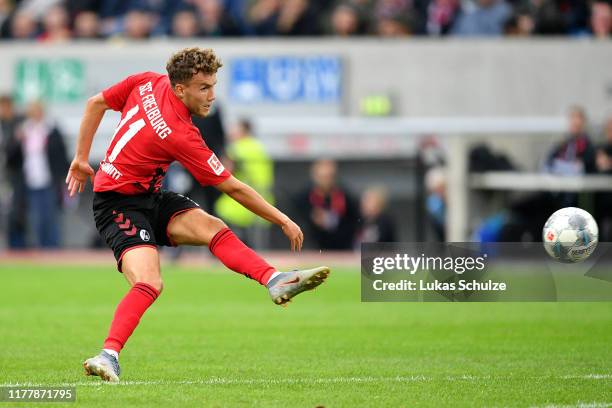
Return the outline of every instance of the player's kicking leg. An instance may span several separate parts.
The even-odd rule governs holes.
[[[160,294],[163,288],[160,270],[158,253],[156,248],[149,246],[142,246],[132,248],[123,254],[121,261],[122,271],[131,286],[130,290],[117,307],[108,336],[104,343],[103,349],[98,355],[88,359],[83,364],[86,374],[100,376],[104,381],[118,382],[120,373],[119,361],[119,353],[137,326],[142,316]]]
[[[325,267],[291,272],[279,272],[237,238],[231,230],[219,219],[208,214],[199,208],[190,210],[171,218],[167,228],[168,236],[172,243],[179,245],[207,245],[212,253],[228,268],[257,281],[268,288],[271,298],[276,304],[285,305],[295,296],[305,291],[313,289],[325,281],[330,272],[329,268]]]

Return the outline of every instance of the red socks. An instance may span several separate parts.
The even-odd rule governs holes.
[[[276,270],[235,236],[229,228],[225,228],[217,233],[210,242],[209,249],[226,267],[257,281],[264,286]],[[146,283],[138,282],[130,290],[118,305],[110,329],[109,334],[104,343],[103,348],[120,352],[139,322],[142,316],[158,297],[160,292]]]
[[[271,276],[276,270],[271,266],[256,253],[237,238],[233,232],[228,228],[224,228],[215,235],[209,244],[209,249],[225,266],[234,271],[242,274],[257,281],[261,284],[265,286]]]
[[[145,283],[137,282],[130,290],[118,305],[113,319],[107,339],[105,340],[103,348],[110,349],[120,352],[130,336],[138,324],[142,316],[155,300],[159,296],[160,292],[153,287]]]

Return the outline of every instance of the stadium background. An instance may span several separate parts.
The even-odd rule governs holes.
[[[588,115],[588,132],[594,144],[604,144],[604,126],[612,111],[612,26],[609,2],[555,1],[346,1],[271,1],[280,8],[306,4],[305,23],[290,33],[249,24],[249,11],[264,1],[185,1],[186,7],[205,26],[199,6],[216,3],[237,21],[238,31],[194,32],[192,38],[178,38],[166,13],[150,5],[164,2],[114,2],[127,8],[105,16],[101,2],[0,1],[0,94],[12,95],[21,114],[30,101],[40,99],[64,135],[69,158],[73,153],[78,126],[86,98],[132,73],[147,70],[163,72],[166,59],[174,50],[191,45],[214,48],[226,64],[220,73],[217,100],[227,130],[240,118],[249,118],[275,165],[274,193],[278,206],[300,220],[296,196],[309,182],[309,168],[315,160],[328,158],[339,162],[339,178],[357,199],[368,187],[383,186],[389,194],[388,211],[398,229],[398,241],[444,240],[430,220],[428,168],[432,153],[445,178],[447,210],[443,228],[448,241],[471,240],[482,222],[503,211],[524,184],[537,193],[551,182],[536,178],[551,147],[566,137],[568,108],[581,105]],[[8,250],[7,234],[12,191],[4,164],[0,170],[0,270],[7,295],[0,302],[0,327],[4,327],[0,366],[0,383],[77,384],[83,403],[102,406],[108,403],[138,405],[135,395],[144,391],[161,405],[174,403],[232,406],[286,406],[286,400],[267,393],[281,387],[298,406],[398,406],[416,404],[427,406],[610,406],[610,304],[508,305],[359,305],[357,241],[349,242],[344,252],[320,250],[307,229],[305,254],[291,255],[281,234],[273,228],[261,247],[278,266],[291,267],[327,262],[337,271],[327,286],[282,315],[268,310],[265,300],[246,283],[224,271],[200,249],[192,249],[175,265],[164,264],[169,289],[122,361],[131,370],[126,387],[113,394],[89,386],[75,374],[79,360],[94,351],[114,304],[125,288],[115,273],[111,252],[105,248],[90,252],[94,232],[90,188],[75,201],[63,196],[61,247],[43,253]],[[471,149],[483,143],[515,164],[518,178],[502,189],[481,188],[469,171]],[[261,348],[255,358],[243,336],[259,345],[280,342],[291,348],[317,348],[310,363],[295,365]],[[95,139],[90,161],[101,161],[119,115],[108,112]],[[592,191],[612,187],[610,180],[579,176],[580,201],[592,210]],[[115,19],[87,36],[76,31],[76,17],[93,10],[99,20]],[[359,15],[358,28],[345,34],[332,17],[344,7]],[[481,14],[483,24],[452,29],[464,16]],[[437,10],[449,10],[451,17],[443,28],[434,25]],[[103,288],[94,302],[80,289],[86,284]],[[44,366],[40,354],[68,356]],[[181,336],[152,338],[169,326]],[[28,227],[28,249],[36,250],[35,231]],[[139,364],[156,349],[160,362]],[[564,185],[563,176],[556,175],[553,185]],[[53,14],[61,23],[44,21]],[[237,356],[246,363],[228,362]]]
[[[181,47],[198,44],[215,48],[226,63],[219,76],[218,102],[222,109],[226,128],[243,116],[254,122],[254,133],[264,144],[276,165],[275,192],[280,205],[290,212],[294,211],[296,193],[308,183],[308,166],[314,159],[331,158],[340,163],[340,176],[356,197],[370,185],[383,184],[389,188],[391,212],[400,226],[400,237],[405,240],[428,239],[426,221],[418,216],[424,192],[419,189],[420,174],[415,163],[423,138],[434,136],[439,139],[449,162],[462,154],[449,147],[449,135],[459,136],[466,156],[470,146],[484,140],[495,150],[506,154],[522,171],[538,171],[549,149],[566,135],[566,112],[570,106],[580,104],[588,112],[590,133],[594,143],[603,143],[602,127],[611,108],[610,42],[583,39],[525,40],[465,39],[444,41],[427,39],[393,40],[368,39],[278,40],[247,38],[241,40],[155,41],[144,43],[76,43],[68,45],[2,44],[4,62],[0,70],[2,91],[15,93],[18,101],[36,98],[46,99],[50,115],[64,132],[68,148],[72,153],[85,98],[133,72],[145,70],[163,71],[166,55]],[[63,241],[66,247],[83,247],[94,232],[88,212],[90,196],[84,195],[76,209],[65,209]],[[92,163],[100,162],[118,117],[108,113],[95,140],[91,156]],[[277,70],[273,74],[240,71],[243,64],[253,63]],[[470,231],[485,214],[470,214],[474,217],[455,240],[468,239]],[[287,80],[313,87],[318,91],[307,95],[300,88],[285,90]],[[387,103],[382,112],[370,111],[367,104],[373,100]],[[249,87],[271,89],[268,94],[256,95],[242,92]],[[279,249],[282,237],[273,234],[272,246]],[[468,186],[453,185],[467,191]]]

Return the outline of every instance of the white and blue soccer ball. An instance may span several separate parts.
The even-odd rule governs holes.
[[[543,228],[543,240],[545,249],[551,257],[561,262],[567,263],[571,263],[583,261],[591,255],[597,246],[598,240],[598,227],[596,222],[592,216],[586,211],[582,209],[574,207],[567,207],[554,212],[548,219]]]

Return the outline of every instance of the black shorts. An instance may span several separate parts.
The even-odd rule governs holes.
[[[125,252],[129,249],[140,246],[174,246],[167,234],[167,226],[174,217],[183,212],[200,207],[194,201],[182,195],[167,191],[156,193],[150,193],[135,195],[127,195],[114,192],[98,192],[94,194],[93,205],[93,210],[96,227],[101,236],[112,250],[117,261],[119,271],[121,271],[121,260]]]

